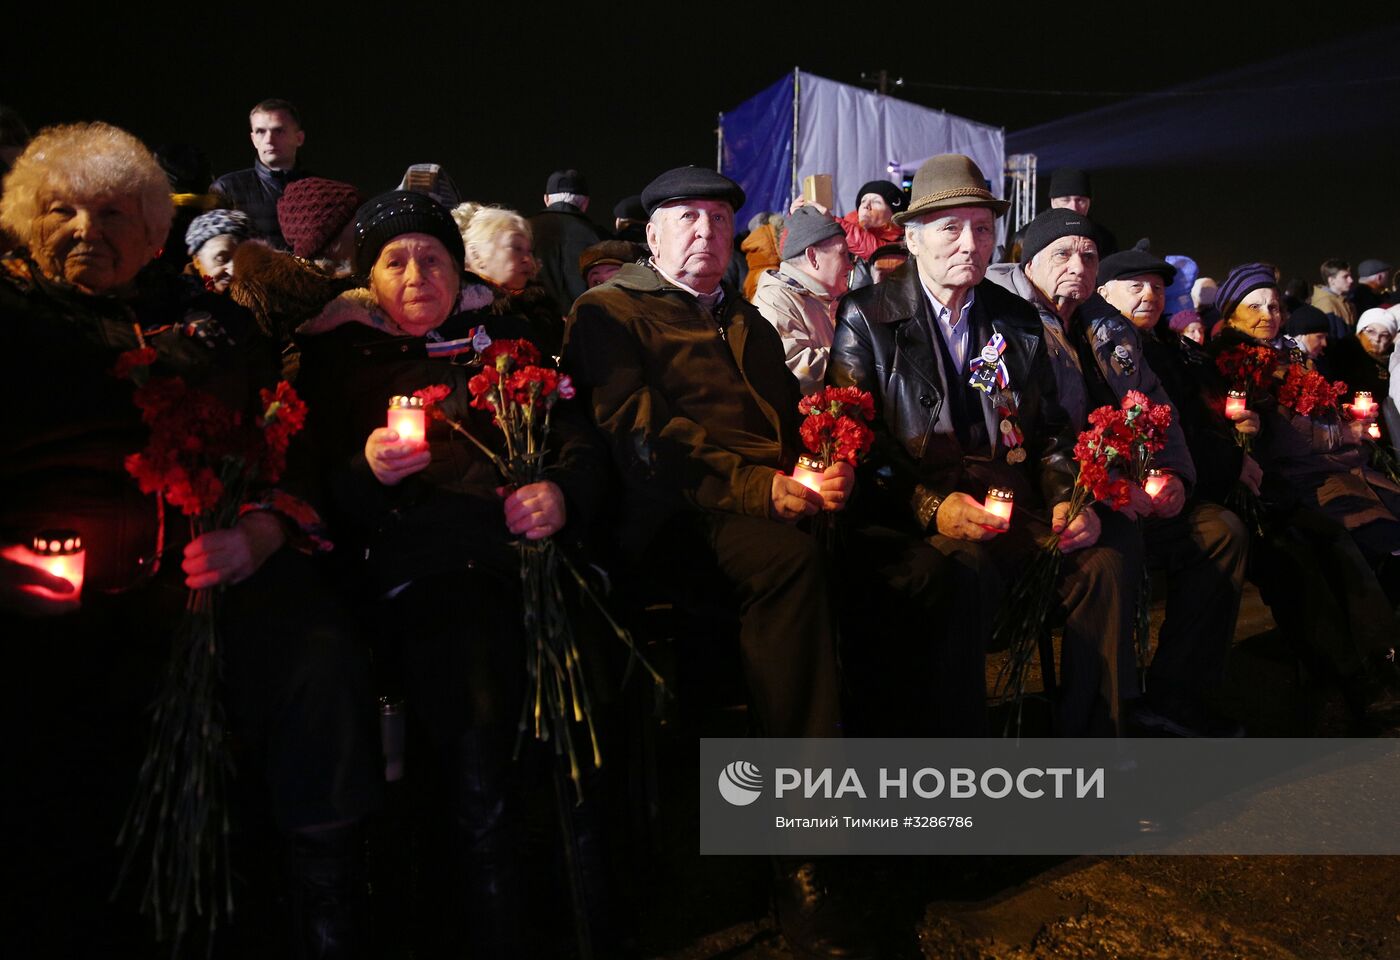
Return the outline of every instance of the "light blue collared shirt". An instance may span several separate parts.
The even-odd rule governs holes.
[[[969,290],[956,320],[952,319],[951,309],[942,304],[920,280],[933,311],[956,371],[961,373],[966,371],[970,323],[969,314],[975,298],[975,291]]]

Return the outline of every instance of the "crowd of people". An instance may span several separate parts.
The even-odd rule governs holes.
[[[222,590],[223,696],[245,802],[266,811],[285,848],[289,948],[298,956],[355,957],[365,951],[365,830],[384,789],[377,692],[402,688],[419,757],[435,775],[443,883],[431,938],[442,953],[518,957],[529,915],[521,848],[525,811],[556,758],[553,745],[519,744],[526,608],[516,542],[552,538],[594,571],[621,620],[655,601],[736,626],[751,731],[767,737],[988,736],[985,660],[1012,583],[1047,536],[1063,551],[1054,622],[1064,630],[1053,729],[1061,736],[1239,736],[1245,731],[1215,708],[1246,580],[1254,582],[1299,659],[1342,689],[1359,731],[1394,721],[1400,694],[1395,658],[1400,581],[1399,377],[1393,344],[1400,318],[1390,264],[1327,259],[1306,304],[1256,249],[1216,283],[1141,244],[1124,250],[1090,215],[1091,183],[1083,171],[1056,171],[1050,207],[1001,245],[997,225],[1008,209],[970,158],[948,153],[925,162],[906,191],[883,179],[864,184],[845,217],[801,198],[738,229],[744,189],[713,169],[673,168],[618,205],[607,231],[588,218],[589,184],[576,169],[552,173],[533,216],[465,199],[440,165],[415,163],[390,190],[370,190],[313,175],[299,161],[306,134],[293,104],[267,99],[249,113],[255,166],[213,179],[197,149],[150,148],[103,122],[53,126],[11,145],[0,203],[0,299],[7,406],[17,412],[5,442],[3,617],[17,659],[9,729],[22,731],[16,769],[20,942],[28,954],[83,955],[107,906],[120,857],[112,844],[145,747],[147,711],[189,588]],[[151,374],[180,377],[252,420],[262,412],[259,390],[287,378],[308,406],[281,479],[253,491],[231,528],[197,533],[127,472],[148,431],[118,358],[152,350]],[[503,436],[470,387],[493,343],[520,340],[577,390],[554,405],[543,480],[505,487],[497,468]],[[1094,409],[1132,397],[1172,408],[1153,493],[1133,485],[1124,504],[1070,514],[1077,437]],[[782,933],[807,956],[870,956],[869,932],[825,897],[821,863],[776,860],[774,896]],[[801,399],[826,386],[859,388],[873,398],[873,445],[861,463],[829,462],[800,482]],[[626,932],[611,893],[601,789],[582,790],[567,827],[593,938],[610,957]],[[22,548],[54,529],[82,539],[86,567],[77,583],[25,558]],[[1148,665],[1132,641],[1144,569],[1163,583],[1167,610]],[[447,390],[421,437],[385,425],[389,403],[432,385]],[[42,899],[60,885],[70,923],[47,927]],[[1254,356],[1261,371],[1239,404],[1235,356]],[[1346,394],[1300,403],[1316,377],[1347,382]],[[990,488],[1014,492],[1012,519],[987,509]],[[602,691],[619,682],[603,652],[591,659]],[[86,817],[73,818],[72,795],[91,799]]]

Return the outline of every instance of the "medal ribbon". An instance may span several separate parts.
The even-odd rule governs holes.
[[[993,380],[997,390],[1005,390],[1009,384],[1009,373],[1002,355],[1006,348],[1005,338],[999,333],[994,333],[979,355],[972,360],[969,366],[972,376],[969,380],[969,385],[986,393],[993,392]],[[995,362],[994,377],[980,368]]]

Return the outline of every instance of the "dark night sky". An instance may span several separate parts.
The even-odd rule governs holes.
[[[1097,170],[1095,211],[1126,243],[1149,234],[1158,252],[1190,252],[1217,276],[1239,259],[1274,259],[1289,273],[1311,273],[1323,256],[1380,256],[1399,264],[1400,160],[1400,33],[1391,4],[1381,25],[1354,6],[1332,16],[1229,5],[1049,5],[1038,13],[976,5],[966,13],[910,4],[905,25],[894,15],[851,6],[827,19],[791,3],[782,19],[739,4],[727,20],[715,4],[666,5],[662,15],[634,3],[614,14],[578,5],[570,16],[518,2],[493,6],[420,2],[373,21],[339,5],[187,5],[161,16],[149,5],[45,22],[33,11],[10,16],[0,100],[17,107],[33,127],[64,120],[103,119],[128,128],[151,144],[184,139],[205,148],[217,173],[251,164],[245,111],[264,96],[285,96],[301,105],[308,134],[303,160],[321,174],[351,180],[370,193],[393,186],[411,161],[443,162],[465,195],[533,211],[550,169],[575,165],[592,180],[595,219],[605,220],[615,199],[638,191],[658,171],[684,163],[714,164],[714,119],[796,66],[835,80],[858,84],[861,72],[880,69],[919,83],[1069,90],[1155,91],[1284,56],[1297,62],[1300,77],[1337,61],[1311,107],[1292,108],[1299,91],[1281,91],[1269,101],[1280,122],[1236,140],[1231,129],[1192,130],[1189,109],[1181,129],[1200,141],[1194,155],[1162,160],[1149,148]],[[1124,98],[957,91],[910,85],[899,96],[1014,131],[1117,102]],[[1369,35],[1377,39],[1340,57],[1326,45]],[[1330,97],[1349,110],[1317,116],[1316,103]],[[254,9],[276,9],[266,23],[239,22]],[[1133,110],[1112,123],[1130,129]]]

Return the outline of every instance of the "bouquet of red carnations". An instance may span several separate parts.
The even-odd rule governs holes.
[[[233,909],[228,848],[226,784],[233,767],[226,743],[225,717],[217,688],[221,671],[219,612],[222,587],[189,590],[184,614],[174,637],[169,665],[155,704],[153,726],[135,792],[117,842],[127,847],[119,884],[124,881],[142,849],[149,845],[149,872],[142,895],[142,909],[153,914],[158,939],[164,938],[167,922],[172,923],[176,953],[193,914],[207,918],[210,934]],[[155,351],[146,347],[123,354],[113,372],[139,383],[133,397],[151,434],[143,451],[128,456],[125,466],[144,492],[158,495],[163,542],[164,504],[177,508],[188,518],[191,538],[234,525],[255,486],[275,483],[285,468],[288,442],[304,425],[306,408],[288,382],[261,392],[261,415],[249,419],[208,393],[190,387],[179,377],[149,377],[147,368],[155,359]]]
[[[1154,404],[1138,391],[1128,391],[1119,407],[1104,406],[1089,413],[1090,429],[1080,433],[1073,453],[1080,468],[1067,505],[1066,527],[1094,502],[1103,502],[1116,511],[1129,505],[1131,485],[1144,482],[1154,454],[1163,448],[1173,412],[1168,404]],[[1038,642],[1053,609],[1056,588],[1063,559],[1058,534],[1052,533],[1040,546],[997,615],[993,629],[993,647],[1008,649],[1008,656],[995,681],[994,694],[998,699],[1016,703],[1015,718],[1019,729],[1026,672],[1038,646]]]
[[[553,739],[557,753],[567,757],[571,778],[581,796],[581,772],[571,724],[585,723],[595,768],[602,762],[580,650],[574,634],[561,583],[561,566],[581,592],[595,605],[619,639],[626,644],[659,686],[662,679],[638,653],[629,631],[616,622],[593,593],[585,578],[550,536],[531,541],[522,537],[515,542],[519,554],[523,599],[528,689],[520,720],[517,753],[527,731],[540,740]],[[452,392],[446,385],[434,385],[415,392],[434,419],[442,421],[481,450],[497,468],[508,487],[517,488],[544,480],[551,412],[557,401],[575,396],[571,378],[539,364],[540,352],[529,340],[495,340],[478,353],[482,367],[468,382],[472,407],[490,412],[504,439],[505,455],[499,454],[444,411],[441,404]]]
[[[1341,396],[1346,393],[1347,383],[1340,381],[1332,381],[1298,363],[1293,363],[1288,366],[1283,379],[1277,386],[1276,395],[1279,405],[1299,415],[1308,417],[1321,416],[1334,419]]]
[[[805,418],[800,428],[800,434],[805,446],[818,460],[813,469],[825,469],[835,463],[844,462],[854,465],[868,452],[873,441],[873,431],[866,424],[874,418],[874,405],[872,395],[855,387],[826,387],[801,399],[798,410]]]

